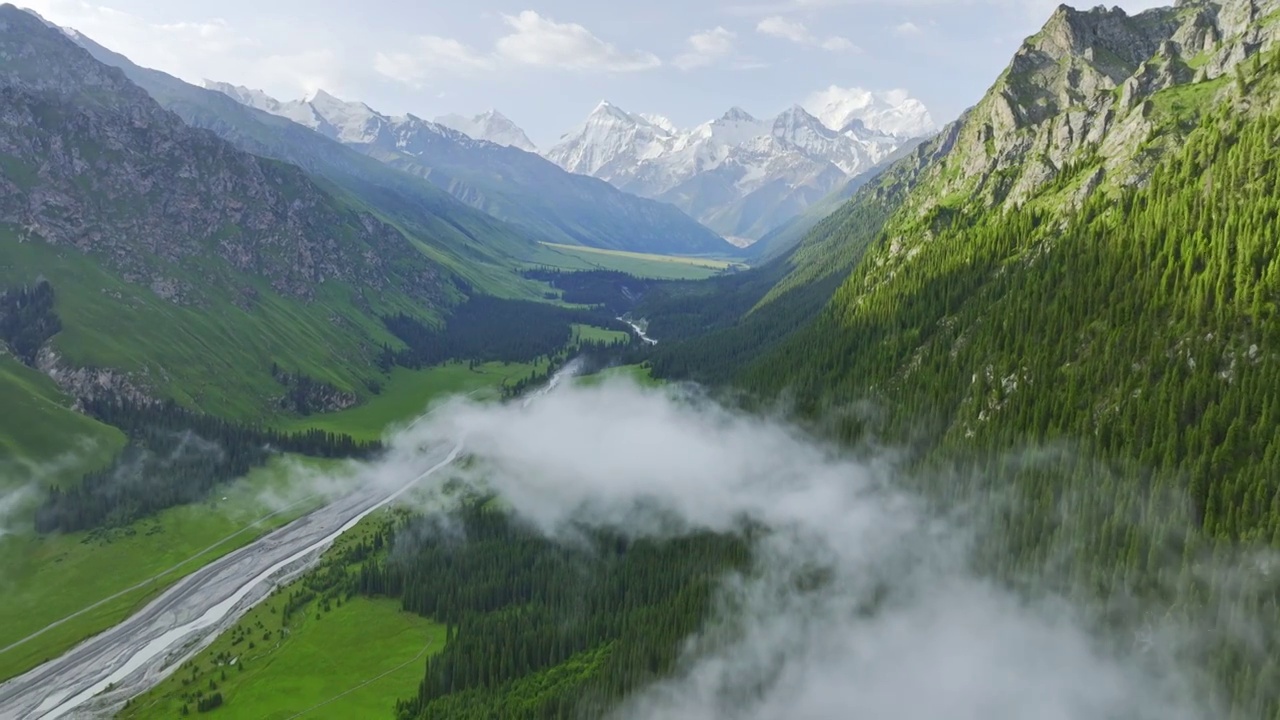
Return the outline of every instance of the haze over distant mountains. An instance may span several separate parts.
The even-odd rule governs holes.
[[[776,116],[760,120],[739,107],[730,108],[721,118],[684,130],[662,115],[632,113],[604,100],[581,125],[564,135],[559,143],[542,154],[569,172],[597,177],[633,194],[671,203],[740,246],[761,238],[883,161],[909,140],[930,135],[937,128],[926,107],[902,89],[882,93],[831,86]],[[522,130],[495,109],[473,118],[450,114],[436,121],[475,138],[537,152]]]
[[[910,140],[931,135],[936,126],[926,107],[903,90],[880,93],[832,86],[771,118],[758,118],[736,106],[719,118],[686,130],[662,115],[632,113],[603,100],[581,125],[565,134],[556,146],[541,151],[542,156],[570,173],[598,178],[630,194],[669,203],[737,245],[747,245],[770,233],[881,163]],[[495,109],[470,117],[452,113],[429,122],[411,115],[391,117],[376,112],[361,103],[345,102],[320,90],[301,100],[281,102],[258,91],[207,81],[206,87],[222,92],[247,105],[288,118],[347,144],[370,145],[387,127],[413,127],[466,144],[466,138],[535,153],[541,152],[519,126]]]
[[[257,90],[206,80],[206,88],[224,94],[242,104],[287,119],[410,174],[428,180],[463,201],[514,226],[538,240],[646,252],[697,254],[722,254],[734,250],[723,239],[671,205],[632,195],[597,179],[570,173],[541,157],[518,148],[519,143],[532,146],[519,128],[495,111],[463,122],[472,132],[484,132],[500,142],[474,138],[440,123],[431,122],[410,114],[393,116],[378,112],[364,103],[342,100],[320,89],[299,100],[281,101]]]
[[[795,105],[775,117],[760,119],[735,106],[718,119],[684,130],[662,116],[634,114],[603,101],[584,122],[547,153],[548,158],[570,171],[599,177],[631,193],[672,203],[720,234],[744,242],[761,237],[880,162],[911,137],[929,133],[935,125],[924,106],[900,92],[887,96],[867,93],[850,96],[834,88],[811,99],[809,106]]]
[[[496,110],[490,110],[470,118],[455,114],[446,115],[435,118],[436,123],[463,133],[473,138],[536,153],[537,148],[520,127]]]

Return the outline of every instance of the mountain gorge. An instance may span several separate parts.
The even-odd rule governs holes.
[[[820,107],[827,124],[798,104],[772,119],[758,119],[736,107],[722,117],[687,131],[675,127],[666,117],[631,114],[607,102],[599,105],[584,123],[547,152],[547,157],[570,171],[604,179],[626,191],[672,203],[715,230],[744,244],[759,238],[881,162],[911,137],[892,133],[925,132],[933,124],[919,102],[895,95],[897,106],[870,96],[860,99],[829,100]]]
[[[78,427],[109,459],[65,482],[32,481],[36,530],[11,543],[0,496],[0,582],[17,552],[51,568],[42,580],[61,598],[73,553],[112,552],[161,526],[156,514],[176,508],[220,518],[234,481],[278,450],[357,461],[359,492],[406,503],[347,524],[322,559],[189,657],[139,672],[85,701],[139,720],[209,713],[259,718],[325,708],[337,716],[488,719],[861,717],[1261,720],[1280,714],[1280,244],[1280,0],[1181,0],[1143,13],[1058,6],[971,107],[937,133],[925,107],[905,94],[827,90],[767,120],[738,108],[693,129],[603,103],[543,158],[516,125],[495,111],[472,118],[391,116],[320,91],[294,102],[228,84],[187,85],[8,6],[0,7],[0,399],[49,427]],[[282,513],[274,485],[251,507],[192,551]],[[749,269],[697,258],[644,258],[583,247],[726,256],[726,239],[748,244]],[[0,406],[0,490],[11,450],[34,442]],[[34,574],[0,586],[0,611],[29,607]],[[638,268],[706,262],[704,280],[663,280]],[[96,662],[126,662],[124,651],[70,661],[92,686]],[[577,245],[581,264],[552,266],[550,243]],[[304,497],[339,475],[307,466]]]
[[[288,119],[409,174],[426,179],[457,198],[512,225],[530,237],[540,241],[635,251],[693,254],[723,254],[733,250],[724,240],[670,205],[629,195],[597,180],[568,173],[536,155],[511,147],[471,138],[464,133],[411,115],[392,117],[377,112],[362,103],[344,101],[320,91],[301,101],[280,102],[256,91],[211,82],[209,86],[249,106]]]

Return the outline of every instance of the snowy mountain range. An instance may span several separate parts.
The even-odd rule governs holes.
[[[601,102],[584,122],[544,153],[545,158],[568,172],[600,179],[629,194],[669,203],[737,245],[747,245],[773,231],[877,165],[909,140],[931,134],[936,128],[925,106],[902,90],[879,93],[833,86],[770,118],[760,119],[735,106],[719,118],[685,130],[661,115],[630,113],[608,102]],[[536,153],[536,147],[516,124],[495,110],[471,118],[448,114],[431,123],[411,115],[392,117],[382,115],[360,103],[348,103],[320,91],[303,100],[281,103],[259,92],[211,82],[208,86],[251,106],[289,118],[346,144],[381,148],[384,153],[422,153],[408,146],[446,137],[454,144],[494,144]]]
[[[410,114],[393,116],[380,113],[363,103],[344,101],[320,89],[300,100],[280,101],[257,90],[207,80],[204,87],[228,96],[245,105],[286,118],[407,173],[426,179],[459,199],[524,231],[530,238],[547,242],[575,244],[615,249],[676,254],[723,254],[732,250],[726,241],[671,205],[630,194],[600,180],[568,172],[543,157],[514,146],[521,140],[531,146],[520,129],[495,111],[464,122],[472,132],[491,134],[508,142],[491,142]]]
[[[674,204],[715,231],[741,245],[757,239],[883,160],[910,138],[932,132],[934,125],[923,105],[901,92],[879,94],[833,88],[810,98],[805,107],[797,105],[772,118],[758,119],[736,106],[717,119],[684,131],[662,116],[633,114],[607,102],[600,103],[585,121],[545,154],[547,158],[571,172],[598,177],[628,192]]]
[[[463,133],[475,139],[485,140],[500,145],[512,147],[529,152],[537,153],[537,148],[520,127],[496,110],[490,110],[471,118],[453,114],[437,117],[435,123]]]

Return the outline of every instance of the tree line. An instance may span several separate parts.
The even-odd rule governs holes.
[[[455,360],[526,363],[554,355],[570,343],[573,337],[572,324],[585,324],[625,331],[627,327],[600,309],[575,309],[544,303],[475,296],[455,309],[443,328],[432,327],[409,315],[402,313],[383,318],[384,325],[407,346],[399,350],[383,345],[378,364],[386,371],[396,365],[415,369]]]
[[[397,552],[371,555],[351,577],[356,591],[363,595],[397,597],[405,609],[448,625],[445,650],[430,659],[416,696],[397,703],[397,716],[403,720],[422,718],[561,718],[598,717],[630,692],[672,672],[682,644],[707,618],[718,581],[727,571],[745,568],[750,558],[746,542],[738,538],[705,534],[664,541],[629,541],[619,534],[582,529],[585,543],[577,546],[553,541],[481,499],[464,505],[453,517],[414,518],[388,542]]]
[[[61,321],[54,310],[55,296],[52,285],[42,279],[34,285],[0,292],[0,340],[9,346],[20,361],[29,366],[35,366],[37,354],[47,341],[62,329]]]
[[[652,288],[662,285],[665,281],[643,278],[619,271],[603,270],[567,270],[556,268],[540,267],[523,271],[525,277],[546,282],[559,291],[561,297],[565,302],[602,308],[615,316],[625,314]]]
[[[66,488],[49,487],[34,517],[37,532],[69,532],[128,523],[170,507],[204,500],[215,487],[237,479],[282,451],[327,458],[370,457],[381,449],[381,443],[356,441],[349,436],[318,430],[290,433],[238,423],[194,412],[172,402],[143,404],[113,398],[86,401],[86,413],[125,432],[129,442],[108,468],[87,474],[78,484]]]
[[[850,444],[870,438],[919,446],[919,482],[940,504],[1016,502],[981,546],[984,566],[1011,582],[1030,576],[1054,579],[1073,597],[1100,604],[1116,594],[1132,593],[1154,613],[1196,627],[1242,617],[1262,628],[1280,625],[1280,596],[1265,578],[1244,570],[1231,580],[1203,570],[1252,550],[1280,548],[1280,203],[1280,114],[1269,106],[1246,112],[1231,100],[1192,119],[1188,137],[1154,168],[1147,185],[1097,193],[1077,208],[1035,201],[1020,209],[998,212],[964,205],[929,215],[895,218],[894,237],[931,238],[914,253],[892,253],[886,234],[815,321],[736,377],[737,382],[766,396],[788,392],[803,413],[818,418],[857,401],[873,401],[877,414],[844,413],[831,431]],[[1232,719],[1280,717],[1280,639],[1265,631],[1244,639],[1224,634],[1191,663],[1204,670]],[[1242,83],[1259,98],[1276,91],[1280,67],[1274,54],[1242,72]],[[1093,168],[1068,168],[1043,196],[1063,197]]]

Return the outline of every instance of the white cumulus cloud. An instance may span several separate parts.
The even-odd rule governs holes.
[[[779,16],[772,16],[763,19],[757,24],[756,31],[762,34],[787,40],[798,44],[820,48],[833,52],[850,52],[858,49],[854,43],[845,37],[840,36],[820,37],[811,32],[804,23]]]
[[[688,50],[674,59],[673,64],[682,69],[690,69],[709,65],[731,54],[734,47],[735,33],[719,26],[714,29],[691,35],[686,42]]]
[[[514,31],[498,40],[495,49],[498,56],[521,64],[575,70],[622,72],[648,70],[661,65],[661,60],[651,53],[639,51],[625,51],[597,37],[581,24],[556,22],[530,9],[515,15],[504,16],[505,23]]]

